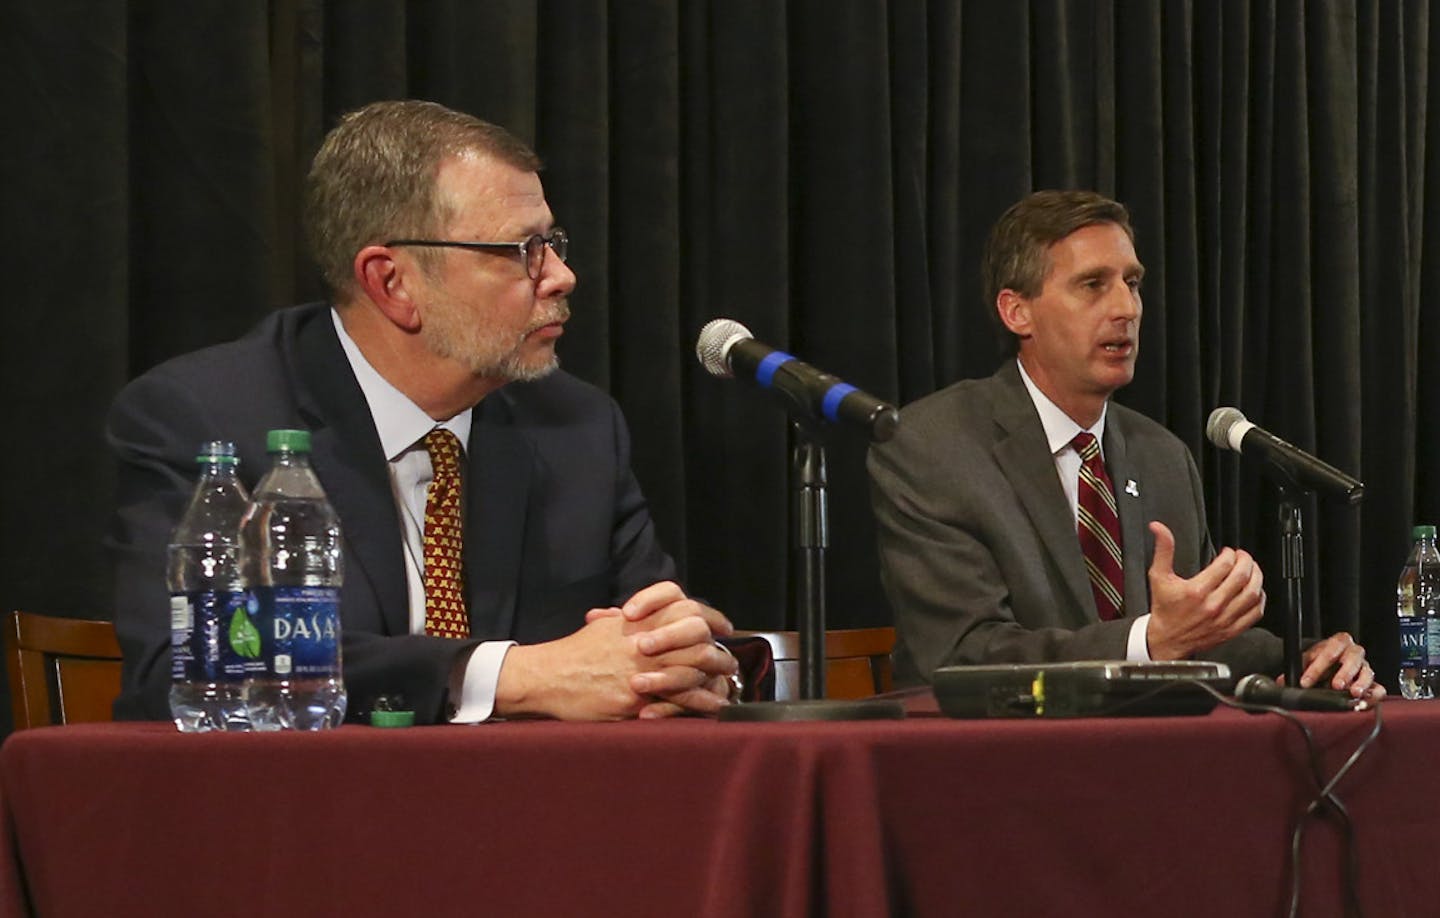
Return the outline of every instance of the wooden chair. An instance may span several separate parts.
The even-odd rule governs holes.
[[[892,687],[892,670],[890,654],[895,642],[894,627],[870,628],[830,630],[826,634],[825,650],[826,666],[826,697],[834,699],[858,699],[889,691]],[[775,700],[794,700],[800,698],[800,674],[799,669],[800,643],[797,631],[758,632],[741,630],[738,635],[754,635],[764,638],[771,646],[775,664]]]
[[[121,653],[111,621],[72,619],[19,611],[11,612],[4,639],[15,730],[45,725],[112,720],[111,706],[121,688]]]

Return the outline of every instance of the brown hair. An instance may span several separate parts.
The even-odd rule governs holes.
[[[451,216],[436,195],[437,170],[444,159],[469,152],[484,154],[526,172],[539,172],[541,161],[527,145],[501,127],[432,102],[413,100],[375,102],[345,115],[324,140],[311,165],[305,188],[305,228],[311,251],[332,296],[340,300],[353,286],[352,262],[357,252],[367,245],[402,237],[427,237],[442,231]],[[431,252],[416,250],[422,265]]]
[[[1103,223],[1112,223],[1121,227],[1134,244],[1134,232],[1124,205],[1091,191],[1071,190],[1046,190],[1033,193],[1010,207],[994,225],[987,240],[982,261],[982,279],[985,301],[991,317],[998,327],[1002,345],[1008,354],[1017,353],[1019,340],[1000,321],[996,308],[997,297],[1002,290],[1011,289],[1025,298],[1038,297],[1051,266],[1048,251],[1052,245],[1083,227]]]

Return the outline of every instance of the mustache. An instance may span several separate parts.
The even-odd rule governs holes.
[[[527,330],[527,334],[548,325],[568,321],[571,311],[567,300],[563,299],[558,301],[541,315]]]

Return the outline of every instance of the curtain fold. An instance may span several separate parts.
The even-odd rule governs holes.
[[[0,452],[0,471],[7,485],[0,503],[0,609],[100,611],[108,591],[102,537],[108,522],[113,475],[99,436],[99,421],[131,367],[132,202],[131,195],[129,28],[123,6],[34,5],[12,9],[0,34],[0,60],[9,90],[6,139],[1,146],[0,251],[9,280],[6,332],[0,336],[0,388],[7,404],[5,446]],[[9,723],[9,705],[0,705],[0,725]]]

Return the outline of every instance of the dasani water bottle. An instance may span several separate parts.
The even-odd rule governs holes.
[[[302,430],[271,430],[266,442],[274,464],[258,485],[241,527],[241,562],[251,593],[250,604],[260,637],[263,672],[246,681],[246,708],[255,730],[316,730],[339,726],[346,708],[346,693],[342,680],[339,606],[342,577],[341,531],[338,518],[309,463],[310,433]]]
[[[1412,532],[1414,545],[1399,578],[1397,586],[1397,613],[1400,637],[1400,686],[1403,697],[1409,699],[1429,699],[1434,697],[1436,678],[1440,670],[1440,555],[1436,546],[1436,527],[1432,525],[1415,526]]]
[[[173,720],[182,732],[248,729],[242,690],[247,667],[259,661],[258,637],[248,616],[245,590],[241,577],[237,540],[239,526],[249,499],[236,474],[238,463],[232,442],[214,441],[202,444],[195,461],[200,465],[200,480],[167,548],[167,581],[171,596],[172,680],[169,702]]]

